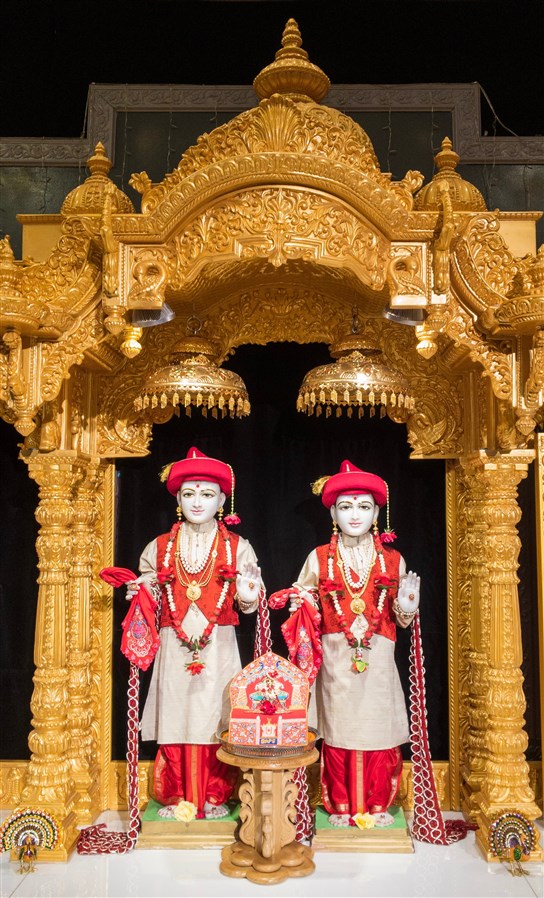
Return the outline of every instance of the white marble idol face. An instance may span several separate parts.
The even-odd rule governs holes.
[[[188,522],[196,524],[205,524],[212,520],[220,507],[224,505],[226,497],[217,483],[206,481],[184,481],[177,495],[178,502],[182,510],[183,516]]]
[[[335,503],[331,508],[331,515],[341,531],[348,536],[359,537],[369,532],[378,515],[379,509],[372,495],[368,494],[355,495],[347,493],[339,495]]]

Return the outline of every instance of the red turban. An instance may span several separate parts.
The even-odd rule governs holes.
[[[186,458],[172,464],[168,473],[166,485],[169,492],[175,496],[185,481],[202,480],[217,483],[224,495],[231,495],[234,484],[234,476],[229,465],[219,460],[206,456],[195,447],[191,447],[188,452]]]
[[[386,482],[377,475],[364,471],[354,466],[349,460],[345,460],[341,463],[339,473],[332,476],[325,483],[322,494],[322,502],[328,508],[334,505],[339,495],[348,494],[371,494],[378,505],[382,506],[386,504],[388,491]]]

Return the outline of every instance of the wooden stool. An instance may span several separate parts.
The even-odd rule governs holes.
[[[296,817],[295,802],[297,795],[297,786],[292,780],[292,773],[296,768],[308,766],[317,760],[318,753],[315,747],[298,755],[284,757],[250,757],[238,755],[221,747],[216,755],[218,759],[242,770],[243,780],[239,790],[240,808],[240,828],[237,841],[223,848],[220,871],[227,876],[247,879],[262,884],[278,883],[290,877],[308,876],[315,868],[310,848],[295,841],[296,831]]]

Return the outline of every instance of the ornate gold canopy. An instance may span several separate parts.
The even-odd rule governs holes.
[[[63,824],[62,858],[74,846],[78,824],[93,819],[109,800],[109,652],[111,616],[103,610],[111,598],[96,576],[111,554],[113,459],[147,454],[152,424],[135,401],[184,336],[186,318],[195,313],[203,322],[201,336],[216,343],[218,364],[240,344],[284,341],[333,343],[348,331],[354,305],[366,337],[381,351],[385,363],[401,374],[415,403],[388,412],[406,423],[414,458],[448,458],[451,749],[449,786],[451,801],[478,820],[484,853],[489,822],[497,809],[516,808],[532,819],[539,815],[524,756],[522,655],[517,594],[517,486],[537,453],[536,427],[543,420],[544,356],[544,250],[517,258],[509,248],[500,211],[488,211],[480,193],[456,172],[458,157],[448,139],[436,157],[436,175],[424,187],[422,174],[411,170],[398,182],[381,169],[367,134],[349,116],[320,104],[328,88],[328,77],[307,59],[295,21],[289,20],[277,58],[254,79],[259,104],[199,138],[159,184],[143,172],[132,175],[131,184],[142,196],[139,213],[108,177],[110,164],[100,143],[88,163],[90,177],[66,197],[61,209],[59,238],[44,262],[14,259],[8,237],[0,242],[0,413],[24,438],[22,455],[40,488],[39,584],[30,762],[18,798],[52,808]],[[172,321],[134,333],[133,311],[161,309],[165,301],[177,314]],[[386,320],[382,314],[390,309],[422,309],[423,322],[415,329]]]

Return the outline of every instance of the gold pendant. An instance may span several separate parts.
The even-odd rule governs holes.
[[[366,603],[360,596],[353,598],[350,604],[350,608],[352,612],[356,615],[362,614],[366,607]]]
[[[195,581],[191,581],[193,582],[187,587],[186,591],[186,595],[187,599],[191,602],[195,602],[199,600],[201,596],[202,592],[201,588]]]

